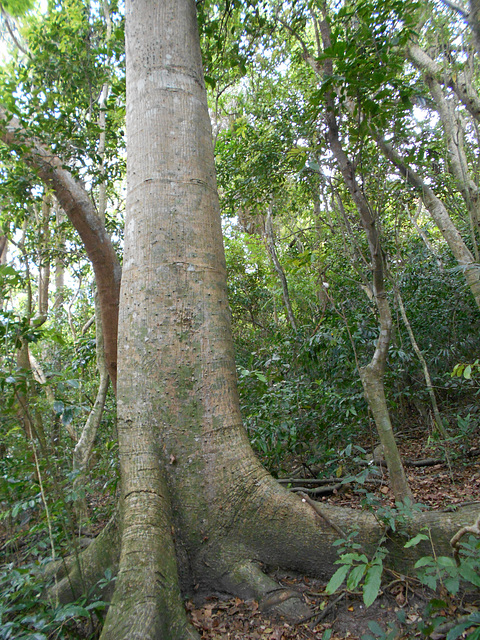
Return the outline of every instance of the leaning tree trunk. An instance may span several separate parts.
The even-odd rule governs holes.
[[[462,270],[466,281],[477,305],[480,310],[480,269],[473,256],[453,222],[443,202],[437,197],[433,191],[423,180],[421,176],[408,166],[391,145],[381,138],[376,137],[376,141],[379,148],[385,156],[399,171],[417,192],[438,228]]]
[[[412,497],[395,438],[386,399],[384,380],[392,329],[392,320],[390,306],[385,288],[384,265],[380,238],[370,206],[358,183],[354,165],[347,156],[340,137],[333,91],[329,90],[326,94],[326,107],[324,117],[327,129],[326,137],[329,148],[336,161],[346,186],[355,205],[368,242],[372,273],[374,299],[377,308],[379,320],[379,335],[372,358],[366,366],[360,368],[359,372],[366,400],[371,411],[383,450],[389,472],[391,487],[396,499],[401,501]],[[325,15],[319,26],[323,46],[326,50],[331,46],[330,27]],[[333,65],[331,59],[327,58],[323,62],[325,75],[333,75]],[[319,76],[320,70],[316,61],[309,62]]]
[[[480,0],[469,0],[469,8],[468,21],[472,31],[473,36],[473,40],[478,54],[480,54]]]

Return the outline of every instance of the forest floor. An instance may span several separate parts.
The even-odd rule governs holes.
[[[386,571],[379,596],[369,608],[364,607],[361,590],[352,592],[342,588],[332,595],[325,594],[325,582],[303,576],[276,573],[273,577],[286,588],[299,591],[313,613],[311,617],[297,624],[273,617],[256,602],[217,595],[185,602],[188,615],[203,640],[405,640],[428,637],[434,640],[442,640],[447,637],[448,628],[431,634],[422,631],[422,625],[432,622],[434,615],[448,622],[480,610],[480,595],[477,591],[452,598],[446,591],[434,594],[417,580]],[[398,441],[401,454],[408,464],[406,470],[415,501],[427,509],[451,509],[460,504],[480,502],[480,434],[478,430],[445,443],[407,437]],[[289,460],[278,475],[285,485],[287,478],[294,478],[289,484],[305,491],[326,491],[325,496],[311,493],[310,497],[322,503],[362,509],[368,491],[369,503],[376,502],[376,509],[396,506],[388,484],[388,474],[382,464],[369,466],[365,457],[357,456],[354,446],[348,457],[334,458],[316,468],[295,457]],[[95,536],[102,528],[112,502],[103,491],[89,495],[90,506],[99,516],[90,534]],[[361,473],[372,469],[365,485],[345,481],[346,477]],[[0,550],[9,534],[0,525]],[[19,532],[16,542],[18,553],[22,557],[22,532]],[[326,469],[329,477],[325,479],[326,486],[319,483],[319,477]],[[425,614],[432,601],[436,597],[436,611]],[[468,637],[468,632],[453,636],[456,640]],[[26,522],[24,530],[26,535],[30,523]],[[85,637],[98,637],[90,632]],[[480,640],[480,632],[474,640]],[[317,483],[309,482],[314,477]]]
[[[480,593],[472,592],[453,598],[446,591],[434,594],[417,580],[387,572],[386,582],[374,603],[368,609],[364,605],[361,592],[338,591],[330,596],[325,593],[325,583],[311,578],[284,574],[273,576],[282,584],[301,593],[313,612],[313,617],[298,624],[291,624],[280,618],[269,617],[267,612],[262,612],[256,601],[243,601],[237,598],[210,597],[202,602],[187,601],[187,611],[192,622],[204,640],[403,640],[430,637],[434,640],[446,638],[449,629],[448,622],[480,609]],[[407,466],[406,470],[415,501],[428,509],[449,509],[461,504],[480,501],[480,434],[476,433],[445,444],[415,439],[405,439],[398,444],[403,458],[411,463],[428,462],[425,466]],[[365,498],[365,488],[360,485],[347,484],[331,491],[331,486],[339,486],[334,473],[328,495],[314,497],[321,502],[360,508]],[[366,486],[371,498],[383,507],[394,507],[394,500],[388,485],[388,474],[380,464],[377,471],[375,484]],[[300,461],[292,459],[288,476],[297,479],[311,477],[310,469]],[[447,621],[431,635],[421,629],[433,621],[432,614]],[[362,471],[353,458],[351,468],[348,461],[342,465],[344,475]],[[434,613],[427,614],[433,598],[437,606]],[[454,638],[469,638],[468,631]]]

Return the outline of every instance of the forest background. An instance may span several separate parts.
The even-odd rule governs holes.
[[[340,479],[348,459],[368,456],[382,442],[396,498],[403,499],[411,492],[398,462],[394,438],[417,437],[442,444],[463,461],[478,431],[480,265],[478,242],[480,211],[478,140],[480,112],[478,63],[480,32],[477,7],[444,2],[207,2],[197,6],[214,138],[242,414],[251,442],[264,465],[276,476],[286,475],[294,463]],[[91,260],[54,185],[45,178],[45,165],[55,153],[62,171],[85,192],[121,260],[124,208],[125,124],[124,11],[118,3],[50,2],[45,9],[13,0],[2,5],[6,52],[0,73],[1,162],[0,207],[0,368],[1,488],[5,589],[12,589],[11,569],[30,579],[31,566],[58,557],[79,532],[91,533],[110,513],[118,482],[114,392],[109,384],[109,335],[105,352]]]

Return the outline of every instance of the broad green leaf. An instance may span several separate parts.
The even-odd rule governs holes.
[[[58,611],[55,617],[55,621],[62,621],[67,619],[67,618],[79,616],[82,617],[88,617],[89,613],[87,609],[81,606],[70,604],[63,607]]]
[[[437,577],[434,575],[429,574],[425,574],[419,577],[422,583],[434,591],[436,589],[437,583]]]
[[[334,574],[327,585],[325,591],[329,595],[330,595],[336,592],[343,582],[350,569],[350,565],[342,565]]]
[[[350,573],[347,579],[347,588],[352,591],[356,589],[362,578],[364,574],[366,569],[366,565],[359,565],[354,567]]]
[[[457,594],[460,585],[458,576],[454,576],[452,577],[448,577],[443,580],[444,584],[445,587],[450,594],[455,595]]]
[[[456,568],[456,563],[454,559],[450,557],[444,556],[439,556],[437,559],[437,564],[441,567],[448,568],[452,568],[450,567]]]
[[[59,415],[63,413],[64,409],[64,403],[61,401],[54,401],[53,406],[54,412]]]
[[[478,587],[480,587],[480,575],[470,564],[466,562],[462,562],[460,565],[459,570],[460,575],[466,580]]]
[[[380,626],[378,622],[374,621],[370,621],[367,623],[370,630],[376,637],[381,638],[385,636],[385,633],[381,626]]]
[[[409,548],[415,546],[421,542],[421,541],[425,541],[429,540],[428,536],[424,534],[420,533],[413,538],[408,541],[404,546],[404,548]]]
[[[369,568],[366,574],[363,590],[363,600],[367,608],[374,602],[378,595],[380,589],[383,570],[383,565],[375,564]]]
[[[89,604],[85,607],[87,611],[99,609],[101,610],[105,609],[108,605],[109,604],[103,601],[96,601],[94,602]]]
[[[432,556],[423,556],[415,563],[414,567],[417,568],[428,566],[435,564],[435,562]]]

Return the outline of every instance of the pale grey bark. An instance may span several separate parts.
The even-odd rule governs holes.
[[[7,236],[0,236],[0,265],[5,264],[7,260],[8,245],[8,241]],[[4,310],[3,309],[4,300],[0,291],[0,311]]]
[[[480,122],[480,97],[473,84],[472,79],[465,69],[456,69],[454,74],[446,72],[444,68],[430,57],[417,43],[411,43],[408,47],[408,55],[413,63],[439,82],[443,83],[454,91],[458,98],[473,117]]]
[[[65,240],[63,232],[61,234],[58,228],[63,221],[64,215],[58,203],[55,203],[55,219],[57,227],[55,235],[55,247],[57,254],[55,258],[55,296],[54,309],[60,309],[63,305],[64,301],[65,271],[64,260],[63,256],[65,252]]]
[[[418,223],[418,218],[421,212],[424,208],[423,202],[420,200],[416,213],[412,215],[409,210],[407,205],[405,208],[406,212],[409,219],[428,250],[435,258],[437,262],[440,271],[444,272],[444,265],[442,260],[439,254],[432,243],[430,241],[427,234],[424,230]]]
[[[480,308],[480,268],[449,215],[445,206],[432,190],[423,180],[420,175],[408,166],[390,144],[381,139],[377,139],[378,147],[406,179],[411,186],[415,188],[419,196],[433,219],[462,270],[467,283],[478,307]]]
[[[477,243],[477,235],[480,224],[480,189],[471,174],[464,147],[464,132],[456,106],[455,101],[446,97],[440,82],[432,72],[430,68],[433,62],[427,63],[424,58],[429,57],[424,54],[423,58],[419,55],[412,59],[417,67],[422,73],[432,96],[443,127],[448,150],[450,168],[456,182],[457,187],[462,195],[469,215],[472,232],[472,243],[475,249],[475,258],[478,263],[479,258]],[[414,50],[418,53],[417,45]]]
[[[469,9],[468,20],[470,27],[472,31],[474,43],[478,54],[480,54],[480,0],[469,0]]]
[[[50,225],[49,221],[51,208],[51,198],[49,194],[44,194],[40,212],[34,209],[39,238],[37,246],[38,262],[38,285],[37,308],[37,317],[40,319],[46,319],[48,314],[49,300],[50,270],[50,260],[48,256],[48,252],[50,243]]]
[[[432,406],[436,428],[437,428],[442,437],[447,438],[448,434],[446,432],[438,406],[427,363],[418,345],[406,312],[402,297],[399,289],[395,285],[395,295],[399,309],[411,343],[412,347],[420,362],[424,376],[425,382]]]
[[[80,528],[87,524],[88,518],[87,504],[85,495],[83,490],[87,479],[87,469],[93,448],[97,432],[100,425],[104,410],[108,390],[109,376],[105,361],[102,324],[101,322],[99,305],[96,301],[95,315],[96,319],[96,360],[100,378],[99,384],[94,404],[83,427],[82,431],[73,451],[73,469],[76,474],[73,487],[77,497],[75,501],[75,509],[77,524]]]

